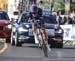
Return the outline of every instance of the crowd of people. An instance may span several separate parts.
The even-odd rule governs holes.
[[[59,24],[60,25],[64,25],[71,24],[75,24],[75,12],[74,11],[68,15],[64,15],[52,14],[55,15],[56,19]]]

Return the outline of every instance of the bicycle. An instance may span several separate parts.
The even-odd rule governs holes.
[[[48,51],[47,47],[45,43],[45,40],[44,40],[39,26],[38,26],[36,30],[37,38],[40,46],[44,53],[45,57],[48,57]],[[37,23],[38,25],[38,22]],[[35,37],[35,36],[34,35],[34,37]]]

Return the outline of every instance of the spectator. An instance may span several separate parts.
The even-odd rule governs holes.
[[[65,24],[67,20],[66,21],[66,17],[59,17],[59,23],[60,25],[64,25]]]
[[[72,24],[75,24],[75,16],[73,16],[72,20]]]
[[[71,17],[69,15],[67,18],[67,24],[72,24],[73,22]]]

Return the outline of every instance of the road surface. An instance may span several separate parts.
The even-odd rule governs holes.
[[[28,46],[18,47],[12,46],[9,44],[8,43],[8,48],[3,52],[5,53],[0,54],[0,61],[75,61],[75,49],[53,49],[53,47],[50,53],[49,51],[49,57],[47,58],[44,57],[43,51],[40,50],[42,49],[35,47],[26,47]],[[33,46],[33,45],[32,44],[32,46]]]

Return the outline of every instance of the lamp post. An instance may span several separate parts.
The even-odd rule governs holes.
[[[56,0],[50,0],[51,4],[51,13],[54,5],[54,1]]]

